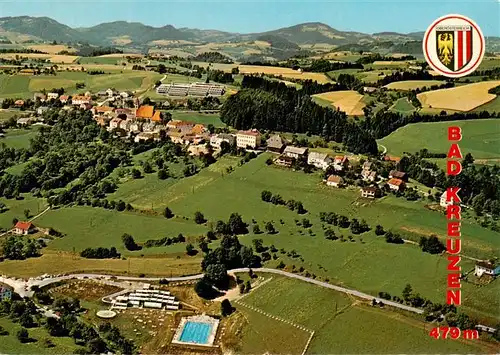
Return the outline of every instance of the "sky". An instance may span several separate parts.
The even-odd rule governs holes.
[[[336,29],[372,33],[386,31],[405,33],[425,30],[437,17],[452,13],[464,15],[471,18],[479,25],[486,36],[500,36],[500,0],[386,0],[382,1],[368,0],[335,0],[317,1],[297,0],[293,1],[273,0],[266,1],[260,0],[251,1],[232,0],[220,1],[200,0],[196,1],[184,0],[86,0],[0,0],[0,16],[47,16],[72,27],[87,27],[101,23],[122,20],[133,22],[138,22],[157,27],[169,24],[177,28],[183,27],[218,30],[243,33],[261,32],[306,22],[322,22]]]

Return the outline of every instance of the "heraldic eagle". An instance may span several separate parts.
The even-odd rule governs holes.
[[[450,33],[442,33],[437,36],[438,38],[438,54],[439,58],[444,65],[448,65],[451,63],[453,56],[453,50],[454,44],[453,35]]]

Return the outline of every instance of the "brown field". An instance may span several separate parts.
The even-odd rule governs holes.
[[[148,43],[150,45],[157,46],[161,46],[180,45],[195,45],[198,43],[184,40],[156,40]]]
[[[404,81],[394,82],[384,86],[386,88],[396,90],[410,90],[425,87],[425,86],[429,87],[433,85],[440,85],[444,83],[443,81],[433,80],[406,80],[408,81]]]
[[[129,36],[122,36],[120,37],[116,37],[112,38],[112,40],[113,44],[120,45],[126,45],[132,42],[132,41]]]
[[[269,42],[263,41],[257,41],[259,40],[255,41],[254,40],[253,44],[259,47],[267,48],[271,47],[271,44]]]
[[[86,259],[70,253],[44,250],[42,256],[37,258],[31,258],[24,260],[7,260],[0,263],[0,274],[5,274],[17,277],[21,277],[25,278],[40,275],[46,273],[51,274],[89,272],[104,272],[112,274],[124,274],[135,275],[144,274],[147,276],[177,276],[201,273],[200,263],[202,258],[198,257],[185,257],[183,256],[178,259],[174,257],[167,258],[163,257],[156,258],[151,256],[145,257],[130,257],[126,260],[118,259]]]
[[[56,54],[64,50],[68,51],[69,52],[76,52],[76,49],[65,45],[58,45],[44,44],[40,44],[38,45],[32,45],[28,47],[28,48],[45,52],[51,54]]]
[[[0,58],[11,59],[15,59],[17,55],[17,57],[25,58],[42,59],[47,59],[51,61],[49,62],[56,63],[73,63],[79,56],[65,55],[40,54],[36,53],[4,53],[0,54]]]
[[[314,95],[314,97],[330,102],[333,107],[337,108],[351,116],[359,116],[364,115],[363,108],[367,105],[361,101],[364,96],[355,91],[335,91],[333,92],[328,92],[320,94]]]
[[[421,93],[417,95],[423,107],[432,108],[448,109],[462,111],[469,111],[494,99],[496,95],[487,93],[489,89],[494,87],[500,85],[500,80],[491,81],[475,83],[447,89],[443,89]]]

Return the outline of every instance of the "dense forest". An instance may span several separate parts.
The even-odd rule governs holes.
[[[347,115],[343,112],[323,107],[315,103],[308,94],[308,90],[297,90],[279,82],[272,82],[259,77],[251,76],[245,76],[242,82],[243,90],[232,96],[224,103],[221,112],[221,121],[238,129],[247,129],[252,128],[299,133],[317,134],[328,140],[344,143],[347,149],[355,153],[361,153],[376,154],[378,149],[374,138],[360,127],[357,123],[348,120]]]
[[[189,58],[192,61],[204,62],[213,63],[217,63],[230,64],[234,63],[232,59],[218,52],[205,52]]]

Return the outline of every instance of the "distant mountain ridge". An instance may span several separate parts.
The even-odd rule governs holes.
[[[240,34],[215,30],[208,30],[185,28],[176,28],[170,24],[160,27],[149,26],[138,22],[115,21],[84,28],[73,28],[48,17],[40,17],[21,16],[17,17],[0,17],[0,35],[10,32],[27,36],[31,39],[42,41],[53,41],[90,44],[98,46],[131,46],[137,48],[151,46],[151,42],[164,40],[181,41],[186,41],[198,43],[219,43],[253,41],[265,38],[271,42],[277,43],[279,47],[296,50],[295,46],[304,46],[318,44],[324,44],[346,48],[369,48],[388,47],[388,42],[392,42],[394,46],[401,46],[410,41],[421,41],[423,37],[423,32],[417,32],[406,34],[394,32],[383,32],[372,34],[348,31],[341,31],[319,22],[310,22],[259,33]],[[498,50],[499,37],[489,37],[488,41],[494,44],[494,50]]]

